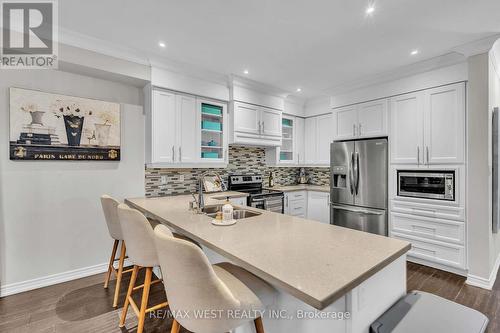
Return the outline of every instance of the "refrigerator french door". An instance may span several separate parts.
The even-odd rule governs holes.
[[[388,147],[386,138],[372,139],[336,142],[331,144],[331,204],[330,223],[336,225],[387,236],[387,207]]]

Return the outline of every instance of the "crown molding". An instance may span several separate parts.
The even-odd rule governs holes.
[[[325,91],[325,95],[329,95],[332,96],[347,93],[359,89],[375,85],[389,82],[436,69],[466,62],[466,58],[461,54],[454,52],[422,61],[405,66],[399,67],[393,70],[365,77],[346,83],[335,86]]]
[[[60,43],[76,47],[113,57],[133,62],[143,65],[150,65],[148,57],[140,51],[117,44],[83,34],[61,27],[59,29],[59,41]]]
[[[500,38],[500,34],[495,34],[488,37],[468,43],[460,45],[451,49],[452,52],[456,52],[461,54],[467,58],[479,54],[485,53],[490,51],[497,40],[498,41]]]
[[[238,87],[248,89],[269,95],[285,99],[292,94],[291,92],[271,85],[266,84],[246,78],[232,74],[229,77],[229,83],[231,87]]]

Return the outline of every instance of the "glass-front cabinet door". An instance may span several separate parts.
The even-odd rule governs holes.
[[[282,144],[279,150],[279,163],[292,163],[297,162],[294,160],[295,140],[295,117],[290,117],[283,115],[282,120]]]
[[[228,157],[227,144],[227,105],[219,102],[201,99],[198,99],[200,140],[200,157],[202,162],[210,163],[214,162],[218,163],[227,162]]]

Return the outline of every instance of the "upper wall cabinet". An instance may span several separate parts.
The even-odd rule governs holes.
[[[304,163],[307,165],[316,165],[329,166],[330,160],[330,145],[332,141],[332,136],[331,132],[332,124],[332,115],[329,114],[306,118],[305,123],[305,159]]]
[[[441,164],[464,164],[465,144],[465,83],[459,83],[426,90],[419,92],[398,96],[391,99],[391,163],[396,164],[414,164],[418,166],[423,166]]]
[[[271,165],[285,165],[296,166],[304,164],[304,118],[287,115],[282,115],[282,122],[281,126],[282,136],[282,145],[275,148],[266,149],[266,162]]]
[[[240,102],[232,102],[232,106],[230,114],[230,121],[232,125],[231,134],[231,143],[261,146],[280,146],[282,142],[282,111]]]
[[[193,167],[222,166],[227,165],[227,104],[220,102],[196,97],[191,95],[181,94],[163,90],[149,89],[146,98],[148,114],[147,126],[148,130],[147,145],[147,164],[165,167]]]
[[[387,136],[388,100],[386,99],[379,100],[353,105],[336,109],[333,111],[335,123],[334,140],[342,140],[368,137]]]

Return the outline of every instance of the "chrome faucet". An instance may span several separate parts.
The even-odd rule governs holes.
[[[198,197],[197,199],[193,192],[192,195],[197,206],[197,211],[199,214],[203,213],[203,210],[205,206],[204,199],[203,191],[204,185],[204,178],[209,175],[217,177],[221,180],[221,187],[224,192],[226,189],[225,185],[222,181],[222,179],[220,175],[216,172],[212,171],[205,171],[205,172],[201,174],[198,180]]]

